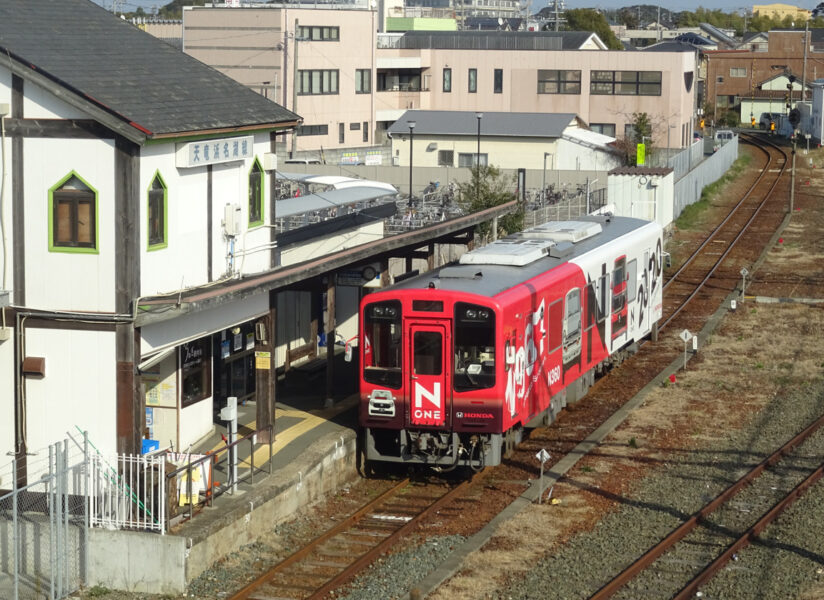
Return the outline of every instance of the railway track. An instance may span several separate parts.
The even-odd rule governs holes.
[[[699,587],[709,580],[784,510],[824,474],[824,464],[805,465],[800,455],[806,441],[820,431],[824,425],[824,416],[822,416],[737,480],[590,597],[590,600],[605,600],[614,596],[624,588],[626,597],[666,597],[682,600],[696,597]],[[752,503],[745,508],[733,506],[733,501],[745,487],[750,487],[749,494],[767,503],[778,497],[764,513],[751,519],[745,518],[752,510]],[[657,582],[654,591],[639,585],[629,590],[629,583],[645,570],[652,571],[649,578]],[[820,457],[821,440],[815,449],[806,448],[806,455]],[[727,508],[727,514],[711,522],[711,516],[722,512],[722,508]]]
[[[741,279],[741,268],[751,267],[755,257],[744,254],[730,255],[737,250],[739,241],[746,236],[757,239],[756,245],[763,248],[779,222],[784,203],[783,199],[777,197],[776,191],[784,181],[788,163],[786,151],[768,140],[742,134],[743,138],[760,150],[766,159],[760,174],[747,191],[688,258],[669,277],[664,285],[664,314],[658,330],[664,330],[682,313],[688,303],[700,295],[715,310],[718,301],[732,291]]]
[[[234,595],[232,599],[318,598],[339,587],[389,548],[403,535],[421,523],[429,514],[464,494],[470,481],[447,491],[425,492],[429,499],[418,497],[418,506],[403,508],[398,503],[411,482],[404,481],[381,497],[279,564]],[[668,279],[665,286],[663,327],[687,325],[697,331],[740,280],[737,274],[741,264],[753,265],[756,253],[736,250],[742,243],[762,249],[783,218],[784,201],[776,198],[776,190],[781,191],[787,161],[786,153],[778,147],[762,148],[758,139],[749,140],[764,153],[764,165],[758,178],[722,221]],[[600,379],[591,390],[588,404],[595,407],[573,437],[564,442],[564,451],[570,450],[578,436],[582,439],[672,360],[679,350],[669,339],[646,344],[628,360],[625,369],[640,374],[632,377],[632,386],[625,380],[612,384],[609,376]],[[498,476],[483,474],[476,479],[483,481],[518,481],[521,477],[520,472],[530,468],[534,447],[529,443],[498,469]],[[484,500],[477,500],[480,514],[493,510],[493,503],[484,507]],[[552,456],[558,460],[564,454],[556,448]],[[472,511],[471,502],[467,502],[462,511]],[[506,494],[510,502],[517,492]],[[737,262],[731,266],[725,266],[732,258]],[[527,480],[533,475],[529,473],[522,477]]]
[[[320,598],[350,579],[418,525],[423,519],[464,492],[471,480],[452,486],[440,481],[435,484],[404,479],[332,528],[320,535],[298,551],[282,561],[232,596],[230,600],[268,600],[272,598],[302,600]]]

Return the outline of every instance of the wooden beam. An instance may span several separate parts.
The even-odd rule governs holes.
[[[334,401],[334,366],[336,329],[335,300],[336,295],[335,272],[330,272],[328,276],[326,306],[327,322],[325,327],[326,337],[326,398],[325,405],[328,407],[333,405]]]

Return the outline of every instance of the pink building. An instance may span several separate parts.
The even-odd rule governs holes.
[[[620,139],[630,131],[634,113],[647,113],[653,126],[653,143],[658,146],[681,147],[691,143],[695,105],[696,62],[694,52],[663,52],[609,51],[595,34],[588,32],[411,31],[403,34],[376,34],[380,20],[376,10],[326,8],[261,7],[185,7],[183,23],[184,51],[282,104],[304,118],[296,136],[282,138],[280,155],[311,153],[336,163],[344,151],[385,145],[387,128],[407,110],[469,111],[576,114],[595,131]]]

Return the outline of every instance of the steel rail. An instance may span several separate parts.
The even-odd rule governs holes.
[[[731,560],[735,554],[748,545],[752,539],[759,535],[763,529],[773,521],[799,498],[801,494],[818,481],[824,474],[824,464],[822,464],[806,478],[791,490],[789,494],[776,504],[751,527],[691,581],[675,596],[673,600],[685,600],[695,597],[695,593],[702,584],[709,580]]]
[[[385,551],[389,549],[397,540],[417,526],[423,518],[464,492],[471,482],[471,478],[453,488],[440,498],[386,538],[379,544],[367,552],[348,567],[307,598],[311,600],[319,600],[338,587],[345,583],[361,570],[370,564]]]
[[[721,229],[737,212],[742,205],[749,197],[757,186],[766,175],[772,162],[772,158],[770,154],[762,145],[759,145],[750,139],[750,143],[756,148],[762,151],[766,155],[767,161],[759,175],[747,191],[741,198],[739,202],[734,205],[726,216],[713,230],[690,257],[673,273],[664,285],[665,290],[692,262],[697,256],[698,252],[703,249],[714,239]],[[777,181],[783,173],[783,170],[776,180]],[[786,163],[786,153],[785,155],[785,165]]]
[[[735,247],[735,245],[747,231],[761,210],[771,198],[774,191],[787,169],[786,154],[779,146],[771,144],[784,155],[785,159],[782,169],[759,204],[750,217],[710,269],[702,280],[671,314],[658,326],[659,331],[667,327],[684,308],[704,287],[707,282],[715,273],[729,254]],[[747,198],[752,190],[767,171],[772,161],[770,159],[753,186],[724,220],[715,229],[674,275],[668,281],[664,286],[664,290],[674,281],[676,276],[682,272],[686,266],[694,260],[727,222],[738,210]]]
[[[406,478],[385,492],[333,527],[311,541],[304,547],[274,566],[268,571],[233,595],[229,600],[245,600],[250,594],[270,581],[280,571],[304,558],[324,542],[349,528],[360,519],[379,505],[398,494],[410,484],[410,480]]]
[[[411,480],[405,479],[370,502],[329,530],[314,539],[308,544],[273,567],[232,596],[229,600],[245,600],[265,586],[271,583],[274,578],[288,568],[306,558],[323,544],[334,537],[351,529],[359,523],[366,515],[396,496],[410,485]],[[321,598],[347,581],[393,545],[397,540],[419,524],[422,519],[462,493],[471,482],[471,478],[451,489],[415,515],[401,527],[391,533],[356,559],[315,589],[308,588],[303,598],[312,599]]]
[[[824,414],[743,476],[665,537],[619,574],[590,597],[590,600],[605,600],[611,597],[621,588],[638,574],[647,568],[664,553],[696,528],[706,517],[732,498],[744,487],[761,475],[767,468],[775,464],[806,439],[824,425]],[[748,532],[745,536],[749,539],[752,534]],[[706,581],[702,579],[697,585]]]

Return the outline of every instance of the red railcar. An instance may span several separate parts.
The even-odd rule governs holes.
[[[367,460],[424,464],[444,468],[461,465],[476,468],[499,463],[505,450],[519,440],[523,426],[537,422],[551,422],[565,404],[583,396],[600,368],[655,331],[662,312],[662,230],[658,224],[637,219],[607,215],[582,217],[573,221],[547,223],[462,255],[460,262],[401,282],[365,297],[360,305],[360,421]]]

